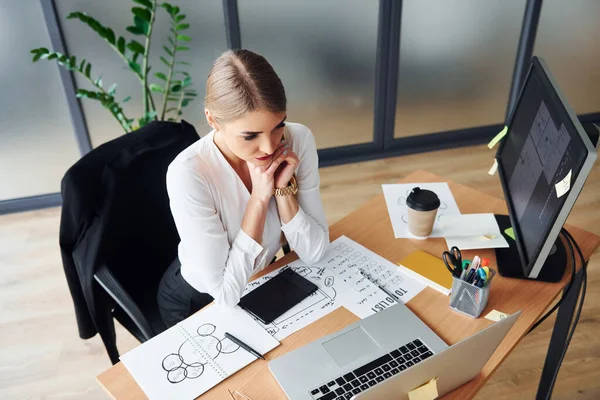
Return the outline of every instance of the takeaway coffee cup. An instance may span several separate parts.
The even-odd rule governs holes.
[[[407,198],[406,203],[408,207],[408,228],[410,233],[417,239],[425,239],[431,234],[438,209],[440,205],[440,201],[437,195],[432,191],[415,187],[411,192]]]

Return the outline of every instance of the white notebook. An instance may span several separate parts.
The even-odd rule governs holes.
[[[120,357],[122,362],[145,393],[151,399],[194,399],[255,360],[255,357],[225,337],[224,333],[228,332],[263,355],[279,345],[279,342],[268,333],[251,317],[238,307],[230,308],[214,305],[197,313]]]

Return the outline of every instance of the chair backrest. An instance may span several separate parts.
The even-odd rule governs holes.
[[[166,189],[166,174],[168,166],[181,151],[198,139],[197,134],[187,135],[179,129],[169,129],[169,125],[140,141],[130,145],[123,149],[106,164],[101,179],[104,190],[103,206],[99,211],[99,216],[102,220],[102,247],[100,252],[111,271],[136,301],[140,296],[154,298],[161,276],[172,260],[176,257],[179,238],[170,210],[169,201]]]

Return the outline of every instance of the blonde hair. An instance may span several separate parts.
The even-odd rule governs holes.
[[[248,50],[239,49],[226,51],[215,61],[209,73],[206,85],[205,106],[213,115],[217,122],[226,122],[239,118],[247,113],[261,109],[272,112],[285,112],[287,103],[284,87],[278,76],[265,58]]]

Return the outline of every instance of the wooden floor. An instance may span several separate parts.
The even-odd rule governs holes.
[[[0,399],[104,399],[108,397],[95,382],[95,376],[111,365],[98,336],[84,342],[78,337],[72,303],[64,277],[58,245],[59,208],[0,217]],[[325,168],[321,170],[323,199],[329,223],[333,223],[372,197],[381,193],[381,184],[395,182],[415,169],[424,169],[493,195],[503,197],[498,178],[486,175],[494,155],[484,146],[473,147]],[[588,292],[582,316],[559,375],[554,393],[554,399],[600,399],[600,257],[596,254],[589,266]],[[523,340],[480,393],[477,399],[534,399],[553,323],[552,318]],[[600,163],[597,163],[568,222],[600,235]],[[124,329],[118,327],[118,346],[123,353],[138,344]]]

